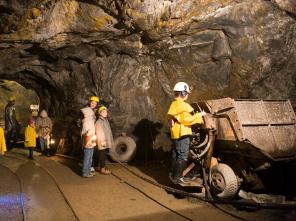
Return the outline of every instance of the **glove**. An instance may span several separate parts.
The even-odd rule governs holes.
[[[206,115],[207,113],[206,112],[202,110],[200,113],[202,117]]]

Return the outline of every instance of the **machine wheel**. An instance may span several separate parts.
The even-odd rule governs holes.
[[[126,136],[119,136],[121,137],[117,137],[114,141],[114,147],[110,149],[110,150],[109,154],[112,160],[122,162],[127,162],[131,161],[134,157],[136,153],[136,144],[134,140],[130,137]]]
[[[212,193],[216,196],[220,198],[231,198],[235,196],[239,188],[238,181],[236,176],[233,170],[226,164],[224,164],[220,163],[213,167],[210,172],[210,189]]]

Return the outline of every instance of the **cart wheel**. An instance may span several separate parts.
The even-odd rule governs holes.
[[[239,188],[237,178],[233,170],[226,164],[224,164],[220,163],[213,167],[210,172],[210,189],[212,193],[216,196],[220,198],[231,198],[235,196]]]
[[[110,150],[109,154],[112,160],[122,162],[127,162],[131,161],[134,157],[136,153],[136,144],[134,140],[130,137],[126,136],[119,136],[121,137],[117,137],[114,141],[114,147],[110,149]]]

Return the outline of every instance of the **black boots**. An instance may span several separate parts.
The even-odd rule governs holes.
[[[49,150],[50,149],[45,149],[45,156],[50,157]]]
[[[46,148],[42,153],[44,156],[50,157],[49,149]]]
[[[188,182],[184,181],[182,174],[185,169],[186,169],[187,165],[187,161],[181,160],[177,160],[175,163],[173,173],[172,171],[172,176],[171,178],[173,182],[173,183],[178,184],[183,184],[181,183],[185,184]]]
[[[28,147],[29,151],[29,156],[27,157],[31,160],[34,160],[33,153],[34,148],[32,147]]]

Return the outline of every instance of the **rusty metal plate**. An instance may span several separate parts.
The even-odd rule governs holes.
[[[239,100],[235,102],[235,108],[241,125],[262,125],[267,124],[265,125],[274,124],[292,124],[296,123],[295,114],[289,101],[287,100],[280,101],[248,100]]]
[[[271,128],[264,126],[257,126],[255,127],[245,127],[243,132],[244,134],[244,138],[249,141],[256,147],[270,154],[277,150],[277,146],[271,132]]]
[[[237,115],[241,125],[247,124],[247,125],[251,124],[253,125],[257,125],[268,124],[269,120],[266,117],[265,111],[261,101],[236,101],[235,103],[235,107]]]
[[[215,139],[224,140],[228,140],[235,141],[236,139],[233,129],[232,129],[228,120],[224,118],[217,120],[217,129],[218,127],[217,134],[217,138]]]
[[[285,124],[296,123],[295,115],[291,105],[288,101],[264,101],[263,106],[264,104],[265,111],[267,115],[267,119],[269,119],[269,123],[272,124]]]
[[[250,126],[244,128],[244,134],[245,138],[251,142],[254,146],[269,154],[274,158],[278,158],[291,157],[295,156],[296,152],[296,142],[295,129],[296,131],[295,125],[284,125],[282,126],[253,126],[255,127]]]
[[[206,103],[210,104],[212,114],[217,111],[224,115],[228,116],[233,126],[231,128],[229,121],[219,118],[217,121],[217,140],[233,141],[233,140],[249,142],[255,147],[270,155],[271,157],[280,159],[281,158],[296,157],[296,119],[294,111],[289,100],[243,100],[222,99],[218,100],[212,100]]]

